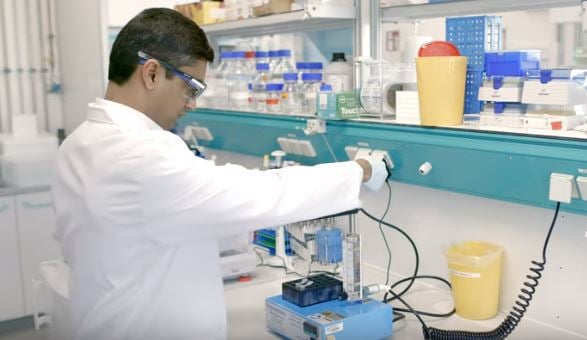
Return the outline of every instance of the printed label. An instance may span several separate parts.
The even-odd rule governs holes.
[[[325,334],[327,335],[339,332],[343,330],[343,323],[342,322],[326,327],[325,330]]]
[[[325,312],[319,313],[314,314],[310,315],[310,319],[321,324],[327,325],[327,324],[344,319],[344,316],[341,315],[334,312],[326,311]],[[329,326],[330,327],[334,325]],[[341,326],[342,328],[342,323]]]
[[[266,303],[266,323],[269,328],[279,333],[292,335],[292,338],[299,339],[304,339],[305,337],[303,330],[303,326],[304,319],[274,304]]]
[[[449,270],[449,272],[452,276],[453,275],[466,278],[480,278],[482,274],[478,273],[463,272],[461,271]]]
[[[347,75],[328,75],[325,80],[326,83],[331,85],[333,90],[333,92],[337,93],[350,90],[351,88],[351,80],[349,76]]]
[[[328,95],[326,94],[320,94],[319,97],[319,106],[321,110],[325,110],[327,108],[328,100]]]

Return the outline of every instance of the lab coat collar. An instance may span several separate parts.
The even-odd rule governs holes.
[[[145,114],[128,106],[112,101],[100,98],[96,98],[95,102],[88,104],[88,120],[106,123],[112,123],[130,130],[164,130]]]

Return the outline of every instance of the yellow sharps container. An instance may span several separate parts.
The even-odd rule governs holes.
[[[435,56],[431,57],[416,57],[417,84],[418,88],[420,115],[420,119],[421,125],[430,126],[453,126],[462,125],[463,119],[466,78],[467,57],[461,56]]]
[[[456,313],[463,318],[475,320],[480,320],[492,318],[497,314],[499,302],[502,248],[492,243],[476,241],[469,241],[450,245],[444,249],[448,265]]]

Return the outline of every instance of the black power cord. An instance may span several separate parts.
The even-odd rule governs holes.
[[[391,251],[385,235],[380,225],[384,225],[397,231],[407,239],[413,248],[415,256],[415,268],[412,276],[402,279],[396,282],[391,286],[391,290],[384,295],[383,302],[388,303],[396,299],[405,304],[405,301],[398,299],[402,296],[407,293],[414,283],[416,279],[429,279],[438,280],[444,283],[451,289],[451,286],[449,282],[442,278],[437,276],[423,275],[418,276],[419,266],[419,253],[416,244],[407,233],[400,228],[394,225],[384,221],[384,219],[389,209],[391,201],[391,188],[388,181],[386,184],[389,191],[388,200],[385,212],[381,219],[377,218],[370,213],[363,209],[360,210],[368,217],[378,223],[379,228],[387,250],[388,258],[386,276],[386,286],[389,278],[391,259]],[[447,317],[453,315],[455,311],[454,307],[449,313],[435,313],[420,311],[414,311],[407,303],[408,309],[398,308],[394,307],[394,316],[395,314],[394,322],[402,319],[406,316],[397,312],[412,313],[435,317]],[[393,288],[408,281],[408,285],[398,294],[393,292]],[[384,159],[388,173],[388,180],[391,176],[391,167]],[[392,298],[388,298],[388,294],[392,294]]]
[[[418,276],[419,262],[419,254],[416,246],[413,240],[401,229],[396,226],[377,218],[365,210],[360,209],[366,216],[375,221],[391,228],[397,231],[405,237],[411,244],[415,254],[416,262],[414,273],[411,277],[405,278],[395,283],[390,289],[404,282],[409,282],[408,286],[398,295],[391,289],[387,292],[394,297],[388,299],[386,294],[384,298],[384,302],[389,302],[396,299],[406,306],[408,310],[402,309],[397,311],[412,312],[422,324],[425,339],[438,340],[473,340],[477,339],[486,340],[494,340],[503,339],[512,333],[524,316],[529,306],[541,278],[546,264],[546,253],[550,238],[558,217],[561,202],[557,202],[553,218],[543,246],[542,257],[542,261],[531,261],[533,267],[530,267],[530,274],[525,277],[529,280],[523,283],[524,286],[509,314],[503,322],[495,330],[484,332],[476,332],[456,330],[444,330],[432,327],[428,327],[420,315],[440,317],[453,315],[455,310],[445,314],[437,314],[418,311],[413,309],[406,301],[401,298],[411,287],[417,278],[431,278],[441,280],[450,286],[450,283],[439,277]],[[395,317],[394,322],[401,319],[404,317]],[[395,316],[402,314],[394,312]],[[389,183],[387,188],[391,190]],[[388,254],[390,254],[389,247]]]

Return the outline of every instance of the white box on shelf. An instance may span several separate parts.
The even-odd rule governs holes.
[[[396,120],[401,123],[402,122],[409,123],[420,124],[419,107],[419,100],[417,91],[396,91]]]
[[[483,86],[479,88],[478,99],[482,101],[505,102],[515,102],[513,103],[521,102],[522,98],[522,87],[503,87],[496,90],[492,88]]]
[[[524,120],[524,127],[533,129],[560,130],[564,131],[571,130],[580,125],[585,121],[585,117],[580,115],[570,116],[546,115],[534,114],[526,114]]]
[[[11,123],[12,133],[15,136],[34,136],[38,134],[37,127],[37,118],[35,114],[18,114],[16,115],[12,115],[12,119]]]
[[[58,141],[57,137],[46,133],[45,133],[34,136],[15,136],[11,134],[0,134],[0,156],[25,155],[23,154],[53,153],[57,151],[58,147]]]
[[[19,155],[4,156],[0,157],[1,175],[3,181],[6,186],[21,188],[28,187],[39,187],[51,185],[54,176],[56,157],[56,153],[43,153],[45,154]]]
[[[492,112],[482,112],[480,115],[480,120],[479,124],[486,126],[502,127],[515,128],[520,128],[524,126],[524,121],[525,115],[521,114],[510,113],[496,114]]]

